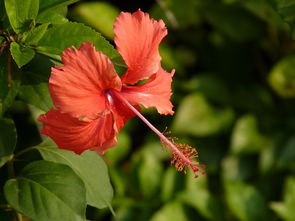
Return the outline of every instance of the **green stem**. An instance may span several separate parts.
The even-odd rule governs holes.
[[[34,146],[30,146],[32,147],[28,147],[18,152],[14,155],[14,158],[16,158],[29,151],[36,149],[36,147]]]

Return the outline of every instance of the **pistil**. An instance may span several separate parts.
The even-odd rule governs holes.
[[[199,172],[203,174],[205,173],[202,169],[206,168],[205,167],[204,165],[200,165],[199,162],[193,160],[198,157],[198,155],[196,149],[186,144],[177,143],[176,141],[177,139],[173,137],[167,137],[150,123],[142,114],[123,97],[119,92],[113,90],[109,90],[106,92],[109,99],[118,99],[122,102],[135,114],[156,134],[157,134],[160,139],[163,146],[169,148],[171,151],[171,164],[175,164],[174,165],[178,171],[184,171],[185,174],[186,172],[186,168],[189,167],[193,170],[194,173],[196,178],[198,177],[197,173]]]

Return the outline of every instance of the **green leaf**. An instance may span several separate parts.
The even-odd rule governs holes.
[[[79,21],[81,21],[84,23],[88,24],[97,30],[110,39],[113,39],[114,35],[113,30],[113,25],[117,16],[118,16],[119,12],[119,10],[117,9],[112,5],[106,2],[86,2],[76,6],[72,11],[72,16]]]
[[[38,13],[39,7],[39,0],[4,0],[5,2],[6,13],[7,13],[10,23],[14,31],[17,33],[24,31],[28,28],[33,19],[35,19]]]
[[[31,104],[40,109],[46,112],[47,111],[52,108],[53,108],[53,104],[49,93],[47,79],[45,79],[42,75],[31,72],[28,72],[24,73],[22,85],[19,94],[20,98],[27,103]]]
[[[180,173],[176,171],[177,170],[173,167],[170,167],[166,170],[161,183],[161,190],[160,194],[162,201],[167,202],[168,202],[175,197],[175,195],[179,189],[181,189],[183,182],[180,182],[184,179],[178,179],[180,175]],[[190,175],[189,173],[188,177]],[[181,178],[183,178],[182,176]]]
[[[129,152],[131,143],[130,138],[128,134],[122,131],[118,134],[117,140],[118,138],[118,143],[115,148],[112,148],[108,150],[105,154],[105,156],[111,164],[116,164],[125,157]]]
[[[2,167],[9,159],[11,154],[13,154],[16,144],[17,135],[15,126],[13,120],[10,119],[0,118],[0,132],[1,130],[0,137],[0,167]]]
[[[49,24],[47,23],[40,25],[29,31],[27,37],[26,35],[25,44],[32,45],[36,45],[43,36],[45,33],[47,29]]]
[[[241,182],[230,182],[225,184],[226,192],[226,200],[229,207],[232,212],[239,220],[244,221],[254,221],[269,220],[269,216],[268,211],[265,200],[260,192],[253,186],[247,185]]]
[[[238,119],[233,129],[231,140],[231,149],[232,153],[237,154],[241,154],[254,153],[258,152],[263,148],[265,143],[263,137],[259,132],[256,118],[252,115],[245,115]]]
[[[68,19],[64,17],[64,16],[59,13],[57,13],[55,9],[55,11],[50,10],[46,10],[46,11],[38,15],[37,19],[36,20],[37,23],[41,23],[42,24],[46,23],[55,24],[63,24],[68,22]]]
[[[233,155],[229,155],[223,159],[222,162],[222,174],[221,174],[224,181],[243,181],[249,179],[256,169],[256,165],[252,163],[250,165],[249,163],[252,159],[251,160],[250,156],[240,157]]]
[[[187,221],[189,220],[182,205],[178,202],[171,202],[166,204],[151,217],[150,221]]]
[[[109,178],[107,168],[104,162],[100,156],[96,152],[90,151],[86,151],[82,154],[78,155],[73,152],[65,150],[57,149],[55,145],[51,143],[49,143],[48,139],[37,147],[39,151],[44,159],[53,162],[65,164],[71,167],[81,178],[84,181],[86,189],[86,195],[87,203],[90,205],[98,208],[111,207],[110,203],[112,199],[113,195],[113,190]]]
[[[82,42],[92,41],[96,49],[101,51],[111,59],[119,57],[118,53],[110,43],[97,32],[90,28],[82,24],[70,22],[63,24],[59,25],[55,25],[49,29],[40,41],[38,46],[53,48],[59,52],[59,56],[63,50],[70,47],[74,46],[78,48]]]
[[[161,177],[163,172],[163,168],[161,163],[154,157],[150,154],[145,154],[139,166],[138,173],[139,180],[141,192],[148,198],[152,198],[158,191],[159,185],[160,187]]]
[[[288,177],[285,184],[284,189],[284,201],[282,202],[273,202],[271,203],[271,207],[283,220],[290,221],[294,220],[295,214],[295,209],[294,211],[295,205],[295,178],[293,177]]]
[[[208,220],[224,220],[224,216],[221,205],[218,201],[208,190],[204,189],[198,189],[200,190],[189,191],[185,191],[183,192],[178,196],[181,201],[194,208],[199,211],[201,215],[205,217]]]
[[[20,69],[23,65],[24,65],[31,61],[35,55],[35,51],[32,49],[27,47],[21,46],[17,43],[16,42],[12,42],[10,45],[10,48],[11,54],[14,60]]]
[[[83,183],[79,177],[75,173],[72,169],[65,165],[44,161],[35,161],[24,168],[17,178],[8,180],[4,187],[5,197],[10,205],[19,212],[34,220],[51,221],[51,220],[76,221],[85,221],[86,204],[85,195],[85,188]]]
[[[40,0],[40,4],[39,8],[40,12],[41,12],[45,10],[51,9],[55,9],[59,7],[66,6],[74,3],[80,0]]]
[[[285,57],[274,66],[268,78],[270,85],[274,90],[277,93],[281,96],[285,98],[294,98],[295,96],[295,74],[294,70],[295,66],[295,55],[291,56]]]
[[[233,120],[234,116],[233,110],[229,108],[219,109],[212,107],[207,101],[204,96],[198,93],[194,93],[184,98],[181,102],[174,121],[173,124],[173,130],[178,133],[184,133],[199,136],[205,136],[218,133],[227,129],[231,124]]]

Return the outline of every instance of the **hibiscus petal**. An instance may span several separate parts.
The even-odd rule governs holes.
[[[173,107],[172,103],[170,102],[170,98],[172,94],[171,90],[171,86],[172,78],[174,74],[174,70],[170,73],[168,73],[164,70],[161,67],[158,72],[151,77],[145,84],[137,86],[122,86],[122,90],[121,95],[131,103],[132,105],[141,104],[148,108],[149,107],[155,107],[160,114],[172,114],[174,113],[172,109]]]
[[[63,113],[68,113],[73,117],[81,117],[94,118],[106,110],[106,96],[104,92],[105,89],[115,88],[115,89],[120,90],[121,86],[121,81],[115,71],[112,63],[102,52],[96,51],[91,42],[87,42],[82,44],[79,50],[73,47],[65,50],[62,57],[63,66],[55,66],[52,70],[49,82],[49,88],[54,105]]]
[[[117,131],[114,127],[114,120],[113,115],[109,113],[94,120],[89,121],[89,122],[76,119],[67,114],[59,112],[58,110],[52,109],[45,114],[41,115],[38,119],[39,121],[44,123],[45,125],[41,133],[47,135],[53,139],[59,148],[73,151],[78,154],[80,154],[84,151],[90,149],[102,153],[107,149],[115,145],[116,143],[116,139]]]
[[[158,48],[161,41],[167,34],[167,30],[163,21],[162,20],[156,21],[150,18],[148,14],[139,10],[133,14],[121,12],[115,22],[114,27],[115,38],[114,39],[118,50],[128,67],[127,71],[122,77],[122,83],[128,83],[133,84],[143,79],[147,78],[158,71],[160,64],[161,58],[158,51]]]

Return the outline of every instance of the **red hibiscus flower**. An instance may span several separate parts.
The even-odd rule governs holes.
[[[167,34],[167,30],[162,20],[156,21],[150,18],[148,14],[139,10],[133,14],[121,12],[114,25],[115,43],[128,68],[121,78],[117,74],[111,61],[100,51],[96,51],[91,42],[83,43],[79,49],[73,47],[65,50],[62,57],[63,66],[53,66],[49,82],[49,90],[56,109],[52,109],[39,117],[39,121],[43,122],[45,125],[41,133],[49,136],[55,141],[59,148],[71,150],[79,154],[88,149],[96,151],[101,154],[111,147],[115,146],[118,132],[130,118],[136,115],[142,119],[160,138],[163,144],[172,151],[172,162],[178,170],[185,170],[187,165],[197,172],[201,166],[198,162],[192,160],[196,155],[196,151],[187,145],[177,144],[174,140],[166,137],[149,123],[140,113],[139,103],[146,107],[155,107],[160,114],[173,114],[172,105],[170,101],[171,94],[171,85],[174,69],[170,74],[162,69],[158,49],[160,42]],[[144,84],[136,85],[137,81],[148,79]]]

